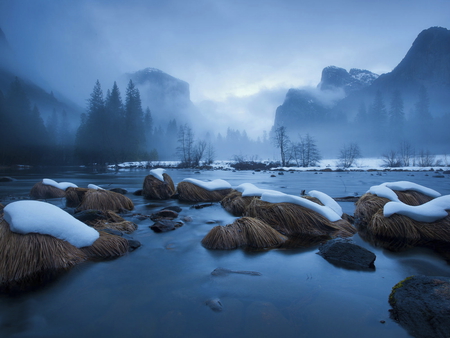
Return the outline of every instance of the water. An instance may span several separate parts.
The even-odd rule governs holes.
[[[223,210],[218,204],[202,209],[190,209],[191,204],[180,203],[176,200],[162,201],[149,201],[129,193],[136,207],[127,217],[140,227],[131,235],[142,243],[142,247],[120,258],[111,261],[82,263],[55,281],[35,291],[16,296],[0,295],[0,337],[80,337],[84,336],[131,337],[275,337],[410,337],[406,330],[390,319],[388,297],[392,287],[400,280],[415,274],[450,276],[450,266],[439,256],[430,250],[419,248],[400,253],[393,253],[370,245],[355,235],[354,240],[377,255],[375,272],[359,272],[335,267],[316,254],[317,247],[289,250],[272,250],[260,252],[250,252],[239,249],[227,251],[211,251],[202,247],[200,241],[214,225],[231,223],[235,218]],[[373,185],[388,181],[408,180],[437,190],[443,194],[450,194],[450,178],[434,178],[431,172],[393,172],[380,174],[367,172],[343,173],[287,173],[274,177],[268,172],[203,171],[199,174],[189,170],[167,170],[176,184],[188,176],[204,180],[220,178],[227,180],[233,186],[248,182],[260,187],[297,195],[303,190],[318,190],[335,197],[363,194]],[[107,188],[120,187],[132,192],[142,187],[147,170],[131,170],[103,173],[93,173],[86,169],[74,168],[64,171],[25,170],[13,172],[0,172],[0,176],[12,176],[18,181],[0,184],[0,199],[5,204],[14,198],[27,195],[33,185],[45,177],[59,181],[69,181],[84,187],[91,183]],[[149,214],[169,204],[183,207],[180,216],[191,216],[193,221],[170,233],[154,233],[149,227],[153,222],[148,219],[141,221],[132,214]],[[261,276],[234,274],[214,276],[210,273],[218,267],[260,272]],[[214,311],[206,304],[209,299],[219,299],[223,307],[221,312]],[[345,213],[353,214],[355,204],[341,201]],[[48,201],[59,206],[64,206],[64,198]]]

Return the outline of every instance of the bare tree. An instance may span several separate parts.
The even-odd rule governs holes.
[[[304,137],[300,136],[300,141],[296,145],[296,149],[295,153],[298,157],[297,163],[299,163],[303,167],[308,167],[317,165],[317,162],[321,160],[321,156],[319,151],[317,148],[314,138],[308,134]]]
[[[411,160],[414,156],[414,150],[411,144],[407,141],[403,141],[400,143],[399,152],[399,156],[401,160],[403,166],[410,166],[410,162]]]
[[[390,167],[400,167],[402,164],[401,160],[398,155],[398,153],[394,150],[390,150],[390,151],[382,155],[382,158],[385,166]]]
[[[273,140],[276,147],[280,149],[281,163],[282,166],[286,166],[287,162],[288,164],[287,156],[289,152],[290,145],[290,141],[286,131],[286,127],[284,126],[279,126],[275,128],[274,133]]]
[[[435,165],[435,156],[431,154],[429,150],[425,150],[421,149],[418,155],[417,161],[417,165],[421,167],[429,167]]]
[[[344,146],[340,151],[340,153],[338,157],[338,165],[339,167],[343,167],[345,169],[351,167],[355,161],[357,159],[361,157],[361,152],[359,147],[357,143],[351,143],[349,144]]]
[[[197,141],[195,146],[193,150],[192,166],[198,166],[203,157],[205,150],[207,146],[207,142],[203,140],[199,141]]]
[[[178,138],[178,142],[179,146],[177,148],[177,154],[181,161],[181,166],[186,167],[191,167],[193,163],[194,149],[194,134],[191,127],[187,124],[179,127]]]
[[[209,165],[213,164],[214,161],[216,156],[215,150],[211,142],[208,142],[206,149],[205,157],[205,161],[207,165]]]

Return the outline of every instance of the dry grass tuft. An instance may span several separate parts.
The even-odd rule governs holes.
[[[343,236],[348,237],[357,232],[349,222],[340,219],[338,222],[330,222],[328,219],[312,210],[292,203],[270,203],[255,199],[250,203],[247,209],[246,215],[252,217],[258,218],[268,224],[281,233],[287,236],[297,237],[302,235],[313,236]]]
[[[76,208],[80,206],[84,197],[84,196],[89,189],[85,188],[77,188],[69,187],[66,191],[66,205],[67,207]]]
[[[52,236],[33,233],[24,235],[15,233],[11,231],[7,222],[0,218],[0,250],[1,254],[0,265],[0,288],[18,288],[33,285],[37,285],[62,271],[66,270],[86,260],[87,257],[83,251],[74,246],[70,243]]]
[[[107,233],[99,230],[100,237],[90,246],[84,247],[80,249],[86,254],[88,258],[96,260],[97,259],[106,259],[115,258],[123,255],[127,253],[129,249],[129,243],[125,238]]]
[[[243,235],[236,228],[228,226],[214,226],[209,232],[203,239],[201,242],[204,247],[208,249],[225,250],[234,249],[245,245],[245,239]]]
[[[116,212],[120,212],[122,210],[130,210],[134,209],[134,205],[132,201],[127,197],[121,194],[106,190],[99,190],[89,189],[85,193],[82,200],[80,205],[77,208],[78,211],[87,210],[91,209],[104,211],[109,210]]]
[[[64,198],[66,195],[65,191],[56,187],[49,185],[43,184],[42,182],[38,182],[31,189],[29,194],[31,198],[36,199]]]
[[[225,196],[229,194],[232,190],[231,188],[213,191],[209,191],[189,182],[180,182],[177,187],[178,197],[180,201],[193,202],[218,202],[222,200]]]
[[[355,222],[356,226],[360,229],[365,229],[368,225],[373,217],[379,210],[383,208],[385,204],[391,200],[369,193],[365,193],[356,203],[355,215]],[[400,201],[404,203],[409,205],[416,206],[421,205],[432,200],[433,198],[416,191],[408,190],[406,191],[394,191],[398,197]]]
[[[231,224],[224,226],[216,226],[206,235],[202,241],[202,245],[209,249],[218,249],[222,250],[227,249],[232,249],[243,246],[246,246],[254,248],[267,248],[276,247],[285,242],[287,238],[260,220],[249,217],[244,217],[237,219]]]
[[[259,199],[259,197],[251,196],[242,197],[242,193],[233,189],[229,194],[224,197],[220,202],[223,208],[227,211],[233,215],[238,217],[243,216],[247,207],[251,202],[255,198]]]
[[[164,183],[155,177],[151,175],[147,175],[144,180],[143,187],[143,195],[145,199],[165,200],[171,198],[175,193],[175,187],[173,181],[169,175],[163,172]]]
[[[100,213],[103,217],[100,219],[84,222],[90,226],[91,226],[97,230],[107,229],[111,229],[127,233],[131,233],[135,231],[138,227],[135,223],[126,220],[114,212],[109,210],[107,211],[101,211]]]

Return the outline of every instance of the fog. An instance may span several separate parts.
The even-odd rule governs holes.
[[[158,69],[188,84],[190,103],[183,103],[186,107],[180,108],[176,105],[162,107],[147,85],[140,86],[143,109],[150,106],[155,128],[167,129],[167,123],[175,118],[179,126],[187,122],[193,126],[198,137],[209,134],[226,136],[228,128],[245,132],[254,141],[269,133],[273,126],[277,107],[282,105],[287,92],[292,87],[308,91],[325,105],[331,105],[342,96],[341,92],[325,92],[316,90],[323,67],[334,65],[347,69],[360,68],[380,74],[389,72],[401,61],[419,32],[428,27],[447,25],[450,5],[447,1],[413,0],[367,2],[326,0],[320,2],[287,0],[213,1],[207,0],[188,2],[176,0],[164,1],[131,0],[126,2],[117,0],[105,1],[89,0],[67,1],[1,0],[0,5],[0,26],[14,55],[17,73],[53,93],[60,100],[71,100],[84,111],[96,81],[100,81],[105,94],[117,80],[123,97],[127,88],[123,76],[150,67]],[[50,110],[40,109],[45,121],[51,114]],[[331,142],[325,138],[323,144]]]

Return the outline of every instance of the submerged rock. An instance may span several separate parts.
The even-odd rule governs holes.
[[[364,270],[375,269],[374,262],[376,258],[376,255],[370,251],[358,245],[354,244],[351,240],[338,238],[329,241],[319,247],[319,251],[317,254],[321,255],[325,259],[334,265],[345,268],[355,270]]]
[[[419,338],[431,337],[438,338],[448,338],[450,330],[450,277],[424,276],[421,275],[408,277],[394,286],[389,297],[389,302],[392,307],[391,314],[394,320],[398,321],[412,336]]]
[[[230,274],[230,273],[239,274],[243,274],[255,276],[259,276],[263,275],[259,272],[253,271],[246,271],[232,270],[224,268],[219,268],[221,267],[217,268],[211,272],[211,275],[216,276],[226,276]]]
[[[218,312],[222,311],[223,310],[223,306],[219,298],[212,298],[214,299],[209,299],[206,301],[206,305],[212,309],[213,311]]]
[[[182,222],[176,222],[172,220],[165,219],[161,219],[154,223],[150,228],[154,231],[159,233],[160,232],[165,232],[172,231],[184,225],[183,224]]]

